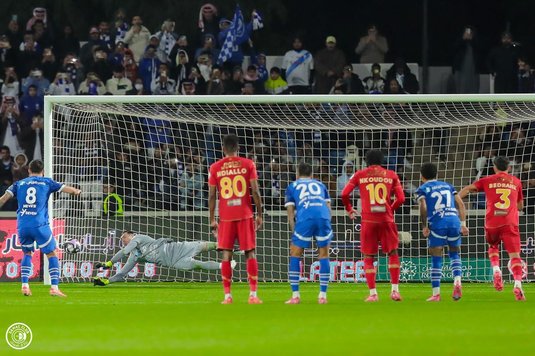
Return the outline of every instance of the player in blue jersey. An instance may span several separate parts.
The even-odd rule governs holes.
[[[330,274],[329,245],[333,235],[331,224],[331,210],[329,193],[323,183],[312,178],[312,167],[308,164],[303,162],[298,165],[297,180],[289,185],[286,191],[286,206],[290,228],[293,232],[290,250],[289,279],[293,294],[286,304],[300,304],[299,288],[300,268],[300,262],[305,248],[309,248],[314,237],[319,251],[320,274],[320,292],[318,298],[318,304],[327,304],[327,290]]]
[[[421,168],[421,179],[423,183],[416,192],[418,197],[421,221],[423,226],[423,235],[428,238],[428,245],[432,260],[431,273],[431,279],[433,294],[427,301],[440,301],[440,282],[442,274],[443,254],[443,248],[447,245],[454,281],[453,299],[457,301],[462,297],[461,280],[461,261],[459,256],[461,241],[461,235],[468,235],[465,219],[465,207],[463,202],[452,185],[436,179],[437,175],[437,166],[432,163],[424,163]]]
[[[39,160],[33,160],[29,165],[29,176],[12,184],[0,199],[0,207],[12,197],[16,197],[18,203],[17,220],[18,238],[24,254],[21,265],[22,294],[29,297],[31,293],[28,282],[31,271],[32,254],[35,242],[43,253],[47,255],[49,262],[49,270],[51,281],[50,295],[54,296],[67,297],[58,289],[59,279],[59,261],[55,253],[56,243],[49,224],[48,207],[48,200],[50,195],[55,192],[63,192],[74,195],[79,195],[81,190],[58,183],[51,179],[43,177],[44,163]]]

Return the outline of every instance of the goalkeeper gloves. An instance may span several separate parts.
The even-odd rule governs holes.
[[[105,286],[109,284],[109,279],[101,277],[95,277],[93,280],[94,287],[95,286]]]
[[[99,268],[108,269],[112,268],[113,265],[111,261],[107,261],[103,263],[102,262],[98,262],[95,264],[95,268]]]

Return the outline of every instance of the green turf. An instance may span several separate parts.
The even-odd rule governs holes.
[[[84,284],[66,284],[61,287],[68,295],[68,299],[50,298],[44,285],[32,285],[33,297],[20,296],[20,284],[2,283],[0,289],[0,354],[42,354],[46,352],[103,355],[208,354],[212,355],[261,354],[295,355],[336,354],[342,355],[403,354],[453,355],[530,353],[535,351],[535,285],[525,285],[528,302],[516,302],[508,284],[504,292],[497,292],[488,284],[465,284],[463,300],[455,303],[450,299],[451,286],[443,286],[443,301],[439,303],[425,303],[431,289],[428,284],[412,284],[400,286],[404,301],[399,304],[388,299],[389,286],[385,283],[378,286],[381,302],[369,304],[362,302],[368,291],[363,284],[330,284],[328,305],[316,305],[318,284],[302,284],[302,305],[287,305],[283,303],[290,295],[288,285],[276,283],[261,284],[259,288],[264,305],[246,305],[247,285],[233,284],[235,305],[221,305],[222,287],[215,283],[140,283],[118,284],[102,288]],[[8,326],[15,322],[24,322],[33,330],[33,341],[25,351],[11,351],[3,337]]]

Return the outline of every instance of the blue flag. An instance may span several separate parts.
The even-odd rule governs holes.
[[[234,52],[234,47],[239,45],[248,40],[248,31],[246,31],[243,15],[239,5],[237,5],[231,26],[227,29],[227,33],[219,55],[217,61],[217,65],[224,63],[232,57],[232,52]]]

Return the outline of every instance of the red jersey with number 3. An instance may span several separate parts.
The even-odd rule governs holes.
[[[518,202],[522,202],[523,198],[522,185],[519,179],[505,172],[501,172],[496,174],[482,178],[473,183],[477,190],[486,194],[486,212],[485,227],[492,228],[507,225],[519,226]]]
[[[363,222],[374,222],[378,223],[394,221],[393,212],[398,207],[404,202],[405,197],[398,175],[393,171],[389,170],[377,165],[375,165],[356,172],[351,178],[342,193],[342,199],[347,210],[351,210],[351,204],[348,199],[352,191],[358,186],[360,193],[362,209],[361,215]],[[392,194],[396,197],[395,203],[392,200]]]
[[[250,192],[250,181],[258,178],[255,165],[253,161],[249,159],[235,156],[236,157],[226,157],[216,162],[210,166],[209,181],[209,186],[216,186],[219,193],[219,217],[221,221],[233,221],[247,219],[253,217],[253,211]]]

